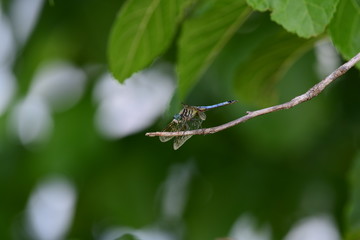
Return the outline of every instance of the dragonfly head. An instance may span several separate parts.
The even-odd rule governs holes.
[[[173,118],[175,120],[180,120],[181,119],[181,115],[179,114],[175,114]]]

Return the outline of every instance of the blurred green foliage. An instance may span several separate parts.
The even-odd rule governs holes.
[[[107,70],[107,51],[110,61],[127,52],[111,36],[123,33],[117,15],[124,1],[112,0],[103,1],[97,0],[83,1],[44,1],[33,31],[23,45],[17,42],[11,68],[16,79],[17,91],[0,120],[0,239],[33,239],[25,225],[30,198],[40,182],[50,176],[62,176],[73,183],[77,196],[72,220],[64,239],[102,239],[103,234],[113,227],[126,227],[134,229],[143,229],[153,226],[174,235],[174,239],[200,240],[228,236],[235,221],[248,213],[256,219],[256,227],[269,225],[272,239],[283,239],[298,221],[306,217],[325,214],[333,217],[340,235],[352,237],[359,232],[358,169],[360,126],[359,72],[353,68],[318,97],[293,109],[262,116],[214,135],[192,137],[179,151],[173,151],[170,143],[161,143],[158,139],[144,137],[145,132],[161,129],[169,119],[164,119],[150,128],[126,137],[111,140],[104,137],[94,123],[99,104],[94,103],[93,93],[101,75]],[[320,80],[316,67],[319,63],[317,52],[314,47],[317,40],[326,36],[331,38],[337,50],[347,59],[360,50],[355,31],[343,38],[338,37],[348,33],[339,23],[346,14],[335,12],[335,23],[324,22],[323,29],[330,24],[330,34],[319,32],[320,36],[309,39],[300,38],[272,22],[269,13],[252,12],[234,31],[228,31],[221,45],[209,59],[197,59],[201,69],[192,69],[192,65],[180,66],[176,62],[178,55],[190,59],[198,57],[196,50],[206,55],[211,48],[190,50],[193,46],[207,46],[206,40],[213,41],[211,28],[192,41],[188,39],[186,44],[176,44],[190,31],[197,32],[192,23],[208,11],[217,11],[203,1],[175,1],[178,8],[174,10],[180,16],[168,16],[173,22],[160,22],[162,26],[152,26],[145,30],[150,34],[153,28],[171,25],[170,34],[165,37],[166,43],[160,42],[156,31],[150,38],[159,46],[148,45],[145,38],[142,48],[156,50],[157,54],[144,55],[137,51],[133,60],[114,67],[120,69],[129,63],[130,72],[138,71],[154,62],[166,59],[181,69],[189,69],[189,72],[176,74],[189,77],[177,80],[179,85],[184,83],[183,95],[175,94],[173,106],[187,95],[186,104],[207,105],[231,99],[239,99],[241,103],[209,112],[204,127],[215,126],[242,116],[246,111],[286,101],[304,92]],[[84,93],[78,103],[67,111],[51,113],[53,128],[46,140],[34,144],[22,144],[12,129],[12,115],[20,101],[26,97],[34,84],[34,76],[43,63],[59,59],[65,60],[84,70],[87,80]],[[178,218],[168,219],[164,210],[165,185],[174,166],[183,166],[193,165],[183,196],[185,205]],[[12,1],[2,1],[3,16],[11,16]],[[127,4],[138,3],[145,7],[154,1],[131,0]],[[243,2],[239,11],[243,14],[253,10]],[[346,12],[344,1],[356,4],[355,0],[340,0],[340,10]],[[144,9],[140,9],[132,21],[144,18]],[[119,239],[137,239],[130,233]],[[359,14],[351,9],[353,19],[359,19]],[[360,26],[359,21],[348,23],[355,28]],[[124,41],[134,41],[130,33]],[[119,48],[115,55],[111,56],[113,48]],[[137,57],[141,58],[142,64],[135,64]],[[352,172],[350,186],[348,172]],[[180,63],[192,64],[191,60]],[[223,27],[225,19],[218,24]]]

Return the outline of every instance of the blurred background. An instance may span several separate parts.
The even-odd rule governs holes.
[[[224,238],[252,240],[296,239],[339,240],[344,232],[345,216],[349,198],[348,173],[352,163],[358,156],[360,131],[359,94],[359,72],[353,69],[327,89],[319,97],[292,109],[259,117],[232,128],[213,135],[193,137],[177,151],[173,151],[171,142],[162,143],[156,138],[144,137],[146,132],[162,130],[171,119],[172,114],[181,109],[167,110],[176,89],[176,82],[174,66],[175,50],[171,50],[149,68],[132,76],[122,86],[108,73],[106,56],[108,39],[112,24],[123,2],[118,0],[59,1],[29,0],[1,0],[0,6],[0,239],[97,239],[106,240],[135,237],[143,240],[212,239]],[[204,127],[216,126],[235,119],[264,105],[252,102],[238,92],[233,82],[234,50],[239,57],[259,26],[249,20],[249,25],[242,27],[185,100],[188,105],[207,105],[238,98],[239,103],[208,112]],[[327,39],[319,42],[299,59],[276,85],[276,99],[271,103],[281,103],[301,94],[340,65],[343,62]],[[254,21],[260,18],[270,23],[267,13],[251,16]]]

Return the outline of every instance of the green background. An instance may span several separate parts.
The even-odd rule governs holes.
[[[101,134],[95,123],[95,117],[99,104],[93,100],[93,91],[101,75],[107,71],[107,52],[110,30],[123,1],[68,1],[45,2],[32,32],[23,45],[16,43],[11,68],[17,82],[17,90],[6,110],[0,117],[0,239],[37,239],[27,226],[27,216],[31,197],[41,184],[60,178],[73,188],[76,196],[69,228],[64,232],[63,239],[105,239],[103,235],[113,228],[152,229],[172,235],[172,239],[214,239],[228,236],[237,219],[253,219],[252,229],[256,232],[260,229],[269,229],[269,239],[283,239],[298,222],[311,216],[327,216],[333,221],[335,229],[343,236],[357,229],[358,218],[359,178],[354,163],[359,162],[360,119],[359,72],[354,68],[335,82],[318,97],[292,109],[262,116],[213,135],[193,137],[177,151],[172,150],[172,143],[162,143],[156,138],[145,137],[145,133],[162,129],[171,118],[171,114],[180,110],[177,103],[171,105],[172,110],[158,116],[157,121],[149,127],[125,137],[109,140]],[[263,82],[263,77],[251,82],[252,74],[260,68],[251,69],[252,63],[270,67],[264,70],[267,76],[278,69],[277,59],[265,56],[260,60],[255,57],[265,53],[280,58],[286,53],[274,51],[288,45],[280,26],[271,21],[269,14],[256,12],[237,30],[221,52],[183,101],[195,105],[207,105],[238,98],[239,103],[209,112],[204,127],[219,125],[242,116],[245,112],[287,101],[306,91],[321,79],[316,71],[317,54],[313,47],[304,47],[303,52],[280,78]],[[43,63],[61,58],[81,69],[97,66],[86,72],[86,83],[83,95],[76,105],[65,111],[52,113],[53,127],[48,138],[40,143],[24,145],[11,130],[12,115],[17,105],[30,91],[35,73]],[[179,204],[172,207],[180,209],[173,215],[164,209],[166,192],[172,190]],[[176,36],[169,48],[159,61],[176,62]],[[1,1],[4,16],[10,16],[13,1]],[[298,46],[305,40],[297,39]],[[279,33],[275,39],[271,33]],[[314,40],[306,40],[312,46]]]

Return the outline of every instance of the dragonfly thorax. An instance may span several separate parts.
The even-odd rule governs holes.
[[[188,107],[183,108],[179,114],[176,114],[180,116],[178,116],[178,120],[187,121],[193,118],[197,113],[198,112],[197,109],[191,106],[185,105]]]

